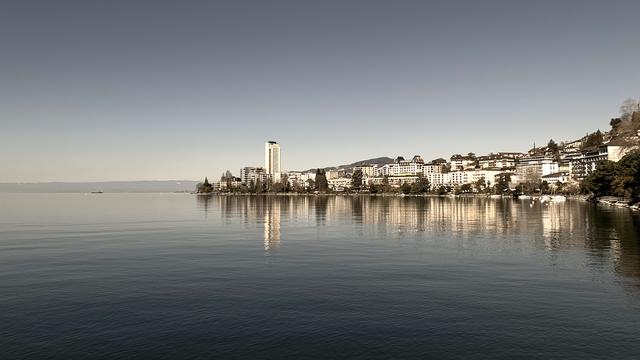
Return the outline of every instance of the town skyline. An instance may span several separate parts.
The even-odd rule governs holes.
[[[487,154],[457,153],[428,161],[418,153],[409,158],[399,155],[395,158],[385,157],[365,159],[349,164],[324,168],[307,166],[308,170],[287,170],[281,167],[281,145],[272,140],[265,142],[265,159],[264,166],[251,165],[242,167],[235,176],[229,169],[223,173],[219,181],[210,183],[207,178],[196,187],[198,193],[222,192],[227,193],[269,193],[341,192],[362,191],[370,193],[387,192],[420,194],[429,193],[447,194],[480,193],[502,196],[505,192],[517,194],[530,194],[536,191],[571,194],[591,191],[597,194],[625,193],[633,188],[624,178],[629,166],[633,168],[640,148],[640,99],[626,99],[620,109],[620,117],[610,119],[610,130],[596,131],[574,140],[557,142],[551,138],[545,145],[534,146],[526,152],[491,151]]]
[[[303,172],[311,170],[320,169],[337,168],[355,163],[364,162],[372,159],[383,158],[395,159],[398,157],[404,157],[411,158],[417,155],[424,158],[426,163],[436,159],[444,159],[449,160],[452,155],[464,155],[472,153],[478,156],[483,156],[500,153],[520,153],[525,154],[532,148],[536,146],[544,148],[549,140],[554,140],[557,144],[574,141],[575,139],[565,139],[559,140],[550,136],[548,141],[532,142],[526,149],[501,149],[485,152],[480,152],[471,150],[467,151],[457,151],[439,150],[428,152],[408,152],[398,151],[374,155],[357,159],[339,159],[337,156],[333,162],[327,161],[321,166],[314,166],[308,163],[301,166],[295,167],[287,165],[287,154],[291,153],[295,153],[303,149],[290,149],[285,146],[283,165],[279,164],[283,172]],[[253,154],[254,160],[250,159],[235,165],[242,165],[229,168],[223,168],[217,165],[218,171],[217,173],[210,171],[191,178],[175,176],[173,177],[148,179],[140,178],[111,178],[103,179],[99,178],[87,180],[65,179],[61,179],[38,181],[19,180],[9,181],[0,181],[0,183],[80,183],[103,182],[128,182],[151,181],[179,181],[183,180],[192,181],[200,181],[204,177],[208,177],[215,181],[219,180],[219,176],[228,171],[235,175],[239,175],[239,169],[246,167],[265,167],[264,161],[258,153]],[[278,145],[283,145],[280,141],[266,140],[250,148],[263,149],[265,144],[274,143]],[[438,155],[428,156],[422,155],[431,153]],[[308,152],[307,155],[312,155],[314,152]],[[593,131],[601,131],[601,127]],[[244,148],[249,148],[246,143]],[[591,133],[587,130],[586,134]],[[579,138],[584,135],[575,137]]]

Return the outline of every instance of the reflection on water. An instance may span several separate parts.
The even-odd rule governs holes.
[[[78,194],[0,194],[0,359],[69,358],[212,358],[212,354],[218,358],[391,359],[445,359],[534,357],[544,359],[635,359],[640,351],[637,328],[640,321],[640,215],[629,210],[574,201],[549,205],[504,199],[338,196],[198,196],[196,200],[186,194],[104,194],[97,196]]]
[[[416,232],[445,233],[461,240],[464,246],[471,246],[479,238],[491,237],[500,242],[530,242],[532,246],[541,246],[550,251],[581,247],[588,250],[588,256],[595,262],[611,261],[616,271],[627,276],[640,277],[640,216],[626,209],[605,208],[578,201],[569,201],[562,203],[541,204],[537,202],[500,199],[466,198],[335,196],[211,196],[198,198],[202,209],[206,213],[214,207],[222,218],[231,221],[240,217],[244,223],[262,225],[264,232],[264,250],[273,250],[280,246],[283,223],[309,223],[319,227],[350,224],[362,227],[373,234],[383,235],[391,233],[410,234]]]
[[[280,202],[269,199],[268,204],[265,208],[264,215],[264,249],[268,251],[269,250],[276,249],[280,244],[280,226],[281,228],[280,219],[281,214],[280,207]]]

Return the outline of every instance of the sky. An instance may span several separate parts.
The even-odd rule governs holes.
[[[263,166],[264,141],[273,140],[281,143],[283,169],[297,170],[338,165],[375,157],[421,154],[426,160],[469,152],[525,151],[535,144],[573,139],[598,129],[605,129],[625,98],[640,98],[640,0],[470,1],[347,1],[190,1],[0,0],[0,182],[90,181],[218,178],[227,168],[237,175],[242,166]]]

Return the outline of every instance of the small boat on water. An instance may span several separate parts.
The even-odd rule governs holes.
[[[502,198],[502,195],[490,195],[489,197],[493,199],[498,199]]]
[[[104,192],[102,191],[92,191],[91,194],[101,194]]]
[[[540,197],[540,201],[541,203],[545,203],[551,201],[551,197],[547,195],[544,195]]]
[[[555,195],[551,197],[551,200],[555,202],[561,202],[566,201],[566,197],[561,195]]]
[[[519,194],[518,199],[531,199],[533,198],[529,195],[520,195]]]

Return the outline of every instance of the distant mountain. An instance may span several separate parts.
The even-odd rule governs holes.
[[[97,182],[57,182],[35,183],[0,183],[0,192],[9,193],[87,193],[97,191],[101,191],[106,193],[113,192],[171,192],[194,191],[197,181],[187,180],[169,180],[167,181],[119,181]]]
[[[380,157],[364,160],[359,161],[349,164],[342,165],[330,167],[325,167],[322,169],[329,170],[342,169],[348,171],[352,171],[354,167],[361,166],[367,164],[380,166],[386,164],[393,163],[395,159],[387,157]],[[310,169],[307,171],[312,171],[316,169]]]

